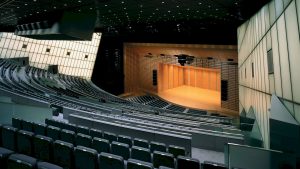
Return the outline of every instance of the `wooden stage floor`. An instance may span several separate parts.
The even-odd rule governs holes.
[[[220,92],[211,90],[198,88],[187,86],[182,86],[175,88],[166,90],[157,94],[159,97],[163,99],[178,105],[180,105],[191,108],[207,110],[212,111],[216,111],[222,114],[232,115],[236,114],[236,112],[232,112],[226,109],[226,110],[221,108],[221,96]]]

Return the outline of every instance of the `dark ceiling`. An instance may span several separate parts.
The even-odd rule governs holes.
[[[236,44],[236,30],[238,26],[246,20],[265,4],[270,0],[174,0],[96,0],[5,0],[0,1],[0,30],[5,31],[13,31],[18,22],[26,20],[29,21],[44,15],[47,16],[53,12],[67,10],[73,10],[79,12],[86,12],[90,10],[96,10],[97,16],[95,31],[101,31],[106,36],[122,37],[126,41],[149,41],[195,43],[233,44]]]

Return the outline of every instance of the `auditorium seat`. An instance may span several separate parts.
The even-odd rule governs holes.
[[[124,162],[123,158],[120,156],[115,155],[103,152],[101,154],[100,152],[99,161],[99,168],[102,169],[125,169]]]
[[[47,125],[46,124],[38,123],[32,123],[33,125],[33,130],[36,135],[46,135],[46,131]]]
[[[14,152],[8,149],[1,147],[0,148],[0,164],[1,168],[3,167],[4,169],[7,168],[7,160],[9,156],[10,155],[14,153]]]
[[[150,149],[148,149],[141,147],[136,146],[132,146],[131,151],[131,158],[134,159],[135,159],[147,162],[151,162],[151,154]]]
[[[51,119],[45,119],[45,124],[46,124],[50,126],[60,127],[59,124],[59,122],[55,120]]]
[[[209,161],[203,161],[205,162],[201,163],[201,168],[204,169],[227,169],[227,167],[223,164],[213,162]]]
[[[53,148],[53,159],[54,163],[59,165],[60,166],[64,168],[72,168],[73,160],[73,151],[74,147],[73,144],[65,142],[60,140],[56,140],[54,143]]]
[[[150,148],[151,152],[152,152],[156,151],[154,150],[162,152],[166,152],[166,145],[163,143],[162,143],[151,141],[150,144]]]
[[[103,137],[102,132],[102,131],[97,129],[91,128],[90,131],[90,137],[91,135],[94,139],[94,137],[101,138]]]
[[[37,159],[34,158],[26,155],[20,154],[13,154],[9,156],[8,161],[7,168],[10,169],[34,169],[36,167]]]
[[[93,140],[92,144],[92,148],[98,151],[98,153],[104,152],[109,153],[110,151],[110,145],[108,140],[100,138],[94,137]]]
[[[173,145],[169,145],[168,150],[168,152],[174,155],[174,157],[177,157],[178,155],[185,156],[185,148],[183,147]]]
[[[61,127],[61,128],[76,132],[77,130],[77,126],[74,124],[59,122],[61,123],[63,127]]]
[[[81,146],[76,146],[74,152],[74,156],[75,166],[73,166],[77,169],[98,169],[98,154],[96,150],[89,148]]]
[[[85,126],[78,125],[77,128],[77,133],[82,133],[83,134],[90,135],[89,128]]]
[[[10,126],[3,126],[2,129],[2,146],[5,148],[9,149],[13,151],[14,151],[18,150],[16,148],[16,135],[18,130],[17,129],[17,128]]]
[[[32,132],[33,130],[33,126],[32,122],[23,120],[21,123],[22,127],[22,130],[24,130]]]
[[[65,129],[62,129],[60,135],[60,140],[70,143],[75,144],[75,139],[76,135],[74,131],[69,130]]]
[[[109,132],[103,132],[103,138],[109,140],[110,143],[114,142],[112,141],[117,141],[117,137],[116,134]]]
[[[17,133],[17,145],[18,153],[23,154],[29,155],[29,156],[33,155],[33,139],[34,133],[29,131],[21,130],[20,129]]]
[[[37,165],[37,169],[64,169],[61,167],[56,165],[46,162],[38,162]]]
[[[147,140],[142,139],[138,138],[136,138],[133,140],[133,144],[136,146],[145,148],[149,148],[149,144]]]
[[[91,147],[92,143],[92,138],[91,136],[80,133],[79,132],[76,136],[76,145],[84,146],[87,147]]]
[[[127,164],[127,169],[153,169],[153,167],[152,163],[150,163],[134,159],[128,159]]]
[[[40,160],[47,161],[52,161],[53,147],[53,140],[52,138],[40,135],[36,135],[33,140],[34,150],[33,149],[34,155],[34,156]]]
[[[172,154],[164,152],[154,151],[153,156],[153,164],[155,168],[158,168],[160,166],[164,166],[168,167],[173,168],[175,167],[174,162],[174,156]]]
[[[18,129],[22,129],[22,120],[18,118],[14,117],[13,119],[12,117],[12,126]]]
[[[113,141],[111,145],[111,153],[117,155],[122,156],[124,160],[127,160],[129,158],[130,154],[129,145],[127,144],[122,143],[114,141]]]
[[[182,156],[178,156],[177,159],[177,169],[187,169],[185,168],[192,169],[200,169],[200,164],[199,160],[187,157]]]
[[[47,132],[47,136],[52,138],[54,140],[59,140],[60,138],[60,131],[61,129],[57,127],[52,126],[48,126],[47,129],[46,134]]]
[[[125,143],[123,144],[128,144],[130,148],[132,145],[132,141],[131,137],[123,135],[119,135],[118,138],[118,142]]]
[[[158,169],[174,169],[169,167],[164,166],[160,166]]]
[[[3,125],[1,123],[0,125],[0,146],[2,146],[2,129]]]

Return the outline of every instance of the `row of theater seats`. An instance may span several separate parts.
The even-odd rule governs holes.
[[[39,124],[29,122],[14,118],[12,119],[13,126],[23,129],[18,132],[30,134],[29,133],[22,130],[31,130],[37,133],[41,134],[46,133],[47,137],[40,135],[35,135],[33,141],[33,145],[42,144],[38,142],[43,142],[44,146],[43,147],[51,147],[49,146],[55,139],[54,143],[53,158],[49,155],[40,155],[47,158],[42,159],[46,161],[51,161],[52,158],[57,159],[61,155],[55,152],[56,149],[68,149],[68,153],[64,153],[69,155],[75,145],[80,148],[84,147],[86,151],[100,153],[110,153],[116,156],[112,156],[114,157],[118,156],[125,160],[129,160],[129,158],[133,158],[129,161],[140,160],[140,163],[149,166],[153,166],[157,168],[162,165],[167,166],[174,168],[176,163],[178,169],[185,168],[182,166],[190,165],[191,169],[195,168],[199,168],[199,161],[188,157],[180,156],[180,154],[184,155],[184,150],[174,146],[173,150],[170,146],[169,148],[175,155],[177,152],[177,161],[172,154],[164,152],[156,151],[156,148],[162,148],[160,145],[152,147],[153,154],[149,148],[145,148],[147,145],[145,140],[134,139],[132,147],[130,149],[128,144],[123,143],[114,141],[113,137],[107,137],[98,130],[89,129],[82,126],[77,126],[52,120],[46,120],[47,123],[51,123],[57,126],[61,124],[62,128],[51,126],[47,126]],[[59,163],[56,159],[55,163],[65,167],[66,166],[72,166],[71,158],[65,161],[71,161],[68,163]],[[118,141],[128,142],[128,139],[125,137],[117,137]],[[63,125],[66,128],[73,129],[73,131],[69,130],[63,129]],[[8,127],[4,126],[3,130],[6,131]],[[92,136],[86,135],[89,134],[97,137],[91,138]],[[77,131],[77,135],[74,137],[75,132],[74,131]],[[50,148],[47,151],[47,152],[52,150]],[[59,130],[52,130],[56,128]],[[98,137],[103,137],[104,138],[96,138]],[[51,154],[50,152],[45,154]],[[86,133],[89,131],[91,133]],[[163,149],[159,150],[164,151]]]

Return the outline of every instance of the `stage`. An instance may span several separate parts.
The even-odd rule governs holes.
[[[237,113],[226,109],[221,108],[221,95],[219,91],[212,90],[193,87],[192,87],[184,85],[182,86],[165,90],[157,94],[159,97],[165,100],[173,103],[179,105],[191,108],[215,111],[219,112],[221,114],[231,115],[235,115]]]

